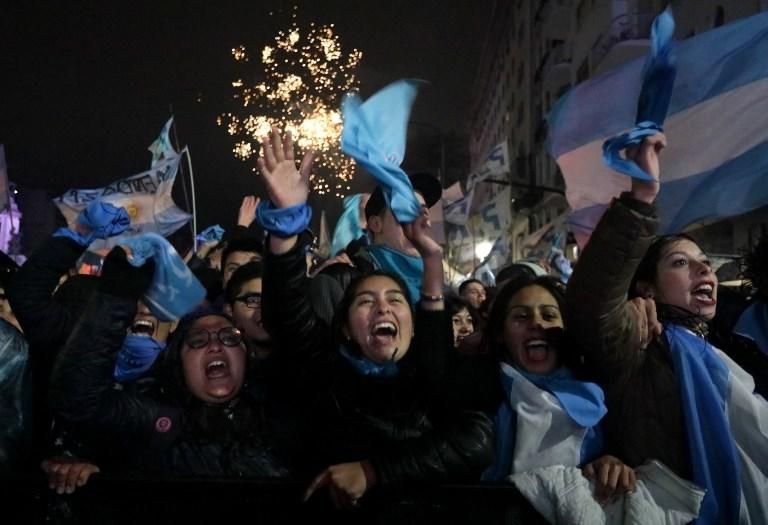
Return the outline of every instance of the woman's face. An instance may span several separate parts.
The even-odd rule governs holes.
[[[564,327],[559,305],[551,293],[546,289],[537,285],[531,285],[521,289],[513,295],[507,307],[502,337],[509,357],[514,365],[523,370],[534,374],[545,375],[555,370],[558,365],[558,349],[550,345],[546,338],[545,330],[551,328]]]
[[[228,320],[220,316],[211,315],[203,317],[195,321],[187,333],[181,352],[182,369],[186,385],[195,397],[205,402],[215,404],[227,402],[238,394],[244,382],[246,366],[246,350],[238,331]]]
[[[474,326],[472,317],[467,308],[463,308],[452,316],[452,321],[454,340],[454,347],[456,348],[465,337],[472,334],[474,331]]]
[[[686,239],[682,239],[668,243],[662,250],[660,258],[656,268],[657,272],[656,282],[651,288],[650,292],[657,301],[678,307],[703,317],[708,320],[713,318],[716,311],[718,282],[707,257],[695,243]]]
[[[393,359],[396,361],[402,358],[408,350],[413,336],[413,319],[411,309],[404,292],[394,280],[385,276],[373,276],[364,280],[358,285],[347,315],[347,323],[343,330],[345,336],[354,341],[361,349],[364,356],[373,361],[381,364]]]

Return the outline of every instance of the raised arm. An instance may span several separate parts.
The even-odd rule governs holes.
[[[308,356],[330,344],[330,327],[318,319],[312,307],[309,294],[310,280],[308,276],[305,255],[306,239],[294,230],[302,229],[300,221],[294,221],[292,216],[286,221],[276,221],[273,225],[261,224],[270,232],[263,279],[263,312],[265,325],[270,334],[280,343],[281,352]],[[279,213],[291,209],[298,209],[306,206],[309,190],[309,177],[314,155],[308,152],[298,169],[294,160],[293,143],[290,132],[281,138],[278,128],[273,128],[271,134],[262,139],[262,156],[257,160],[269,195],[271,208]],[[285,231],[277,231],[291,221],[295,227]]]
[[[609,376],[628,372],[643,360],[642,349],[649,340],[648,334],[658,325],[652,314],[652,303],[645,299],[628,300],[629,286],[639,264],[654,238],[658,223],[653,203],[659,190],[659,167],[658,154],[665,145],[665,136],[658,134],[646,139],[637,150],[628,152],[644,170],[654,177],[654,181],[646,182],[633,179],[632,190],[614,201],[599,222],[579,259],[567,287],[568,330],[581,344],[593,366],[597,366],[602,374]]]
[[[151,268],[136,269],[128,264],[123,248],[115,248],[106,259],[99,289],[94,293],[60,355],[54,368],[50,390],[50,400],[56,414],[70,422],[86,424],[111,437],[123,437],[128,441],[139,433],[151,430],[161,410],[160,406],[145,397],[131,393],[129,389],[115,389],[114,372],[117,355],[136,312],[138,298],[148,286],[152,276]]]

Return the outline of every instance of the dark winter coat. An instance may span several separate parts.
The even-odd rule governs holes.
[[[304,379],[306,401],[312,405],[313,422],[309,424],[306,438],[313,451],[311,463],[321,469],[333,464],[366,460],[371,461],[381,487],[392,487],[409,482],[429,481],[476,480],[492,458],[492,423],[482,412],[459,409],[448,404],[440,391],[446,353],[452,349],[446,337],[444,312],[417,311],[415,322],[415,336],[407,353],[398,363],[400,372],[397,377],[384,379],[358,375],[339,352],[328,324],[320,320],[313,310],[308,292],[310,281],[306,274],[306,265],[301,242],[294,249],[283,255],[267,254],[264,281],[264,318],[269,331],[283,350],[292,352],[297,371]]]

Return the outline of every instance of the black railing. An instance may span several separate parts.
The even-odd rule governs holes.
[[[0,498],[3,502],[0,521],[4,525],[45,523],[50,525],[92,523],[104,524],[163,523],[182,523],[186,525],[200,523],[247,523],[262,524],[285,523],[396,523],[483,524],[546,524],[544,520],[512,485],[496,483],[457,485],[420,485],[398,488],[397,493],[376,491],[362,499],[358,508],[340,512],[332,508],[328,495],[319,491],[307,504],[300,501],[306,483],[282,480],[185,479],[127,479],[98,475],[70,495],[60,495],[49,489],[43,475],[28,474],[0,478]]]

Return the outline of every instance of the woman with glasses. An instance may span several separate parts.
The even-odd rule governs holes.
[[[184,319],[169,340],[164,355],[154,367],[159,379],[149,389],[115,388],[113,373],[118,352],[135,312],[137,299],[149,284],[152,276],[143,268],[134,268],[127,261],[125,252],[118,246],[106,258],[100,284],[58,361],[52,379],[52,403],[59,416],[88,430],[83,438],[95,453],[92,459],[104,472],[187,475],[221,477],[281,477],[289,472],[265,441],[266,426],[259,401],[248,395],[245,385],[250,359],[242,334],[228,315],[205,311]]]

